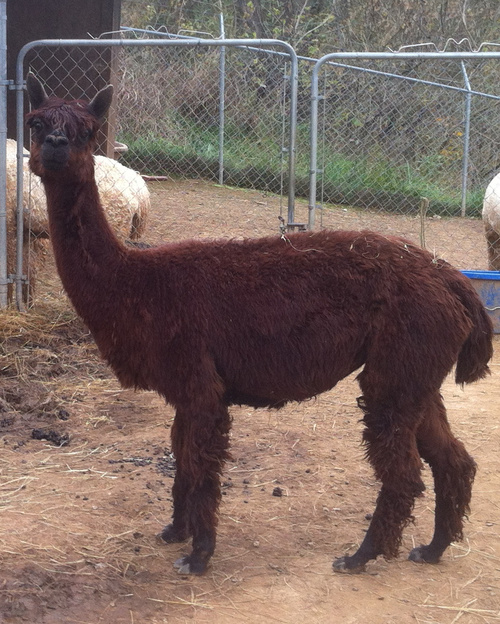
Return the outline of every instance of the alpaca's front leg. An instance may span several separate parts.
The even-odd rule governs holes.
[[[174,566],[180,574],[194,574],[201,575],[206,571],[209,561],[215,551],[216,539],[217,513],[220,500],[220,484],[218,475],[211,475],[204,480],[199,487],[195,488],[192,495],[187,500],[189,519],[189,526],[192,537],[192,552],[174,562]]]
[[[172,430],[172,448],[177,464],[176,475],[173,488],[173,520],[160,535],[165,542],[180,542],[192,536],[192,553],[176,561],[175,566],[180,574],[203,574],[215,549],[218,506],[221,498],[220,477],[225,461],[228,457],[230,419],[226,406],[220,405],[214,410],[198,412],[178,408]]]
[[[186,492],[188,488],[188,481],[182,473],[182,468],[177,460],[174,482],[172,489],[173,505],[173,511],[172,522],[166,526],[158,536],[167,543],[176,543],[186,541],[191,535],[189,527],[186,505],[187,501]]]
[[[173,564],[180,574],[203,574],[214,551],[216,538],[217,509],[219,501],[217,493],[220,489],[218,481],[211,488],[209,483],[203,483],[193,489],[189,481],[182,473],[182,467],[177,461],[177,470],[172,491],[174,504],[172,522],[163,529],[159,536],[164,541],[168,543],[182,542],[191,537],[193,538],[193,550],[190,555],[182,557]],[[199,509],[200,505],[204,507],[203,511]]]

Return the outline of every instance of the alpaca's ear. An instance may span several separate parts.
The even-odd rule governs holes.
[[[37,109],[44,104],[48,97],[43,86],[33,73],[29,72],[27,76],[26,84],[29,100],[33,109]]]
[[[105,116],[111,104],[113,95],[113,85],[108,85],[108,86],[100,90],[93,99],[88,106],[89,110],[96,118],[100,119]]]

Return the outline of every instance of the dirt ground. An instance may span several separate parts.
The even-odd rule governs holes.
[[[355,399],[359,392],[353,377],[346,379],[332,391],[306,403],[290,405],[279,412],[233,408],[232,450],[235,460],[228,464],[224,476],[217,550],[207,575],[193,578],[179,576],[171,565],[189,546],[160,544],[154,536],[170,520],[174,465],[168,436],[174,413],[156,395],[122,390],[97,355],[93,342],[63,296],[50,256],[38,287],[37,307],[30,314],[4,313],[0,316],[0,445],[0,624],[181,624],[309,623],[378,624],[482,624],[500,621],[500,337],[496,337],[491,378],[463,389],[447,380],[443,392],[453,429],[476,459],[479,468],[464,542],[451,546],[438,566],[413,564],[405,558],[412,547],[430,540],[433,520],[433,490],[428,469],[424,472],[428,490],[416,503],[415,522],[405,530],[401,557],[392,561],[376,560],[360,575],[336,575],[330,566],[334,558],[356,548],[368,524],[378,489],[361,447],[360,415]],[[279,198],[192,181],[152,183],[153,208],[146,239],[151,242],[191,237],[250,236],[278,232]],[[444,248],[445,256],[463,267],[485,268],[486,254],[480,222],[428,219],[426,234],[428,245],[438,248],[451,239],[457,244]],[[366,227],[419,239],[419,218],[387,216],[339,208],[325,211],[323,226],[358,229]],[[306,204],[298,202],[296,221],[306,221]]]

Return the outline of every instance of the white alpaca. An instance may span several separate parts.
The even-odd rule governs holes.
[[[96,178],[101,199],[109,221],[120,240],[138,240],[144,233],[150,205],[150,195],[147,185],[140,175],[115,160],[102,156],[95,156]],[[23,270],[29,279],[30,286],[22,296],[26,304],[29,297],[33,297],[37,271],[42,266],[47,250],[46,241],[49,237],[48,219],[45,192],[39,178],[30,172],[27,157],[23,164]],[[7,182],[6,195],[8,238],[7,245],[7,269],[9,274],[15,273],[15,257],[17,222],[16,216],[17,144],[13,139],[7,139]],[[12,288],[9,288],[9,299],[12,300]],[[28,150],[23,150],[25,155],[29,156]]]
[[[500,172],[491,181],[486,189],[483,204],[482,216],[485,228],[485,233],[488,245],[488,261],[490,270],[500,271]]]

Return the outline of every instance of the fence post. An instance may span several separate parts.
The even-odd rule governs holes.
[[[23,300],[23,285],[25,277],[23,274],[23,245],[24,233],[23,212],[24,156],[23,152],[24,146],[24,89],[23,68],[22,65],[16,68],[16,76],[15,80],[16,96],[16,129],[17,151],[17,178],[16,201],[17,210],[16,217],[17,221],[16,244],[16,269],[14,278],[17,310],[25,311],[25,306]]]
[[[298,58],[293,48],[290,48],[290,114],[289,143],[288,183],[288,224],[294,224],[295,220],[295,189],[296,185],[295,174],[296,152],[297,118],[298,79]]]
[[[224,157],[225,107],[225,68],[226,50],[225,46],[222,46],[220,51],[219,72],[219,184],[224,185]],[[225,39],[224,18],[222,12],[220,15],[220,35],[221,39]]]
[[[466,217],[467,199],[468,176],[469,162],[470,127],[471,125],[471,88],[464,61],[461,61],[461,67],[465,85],[467,92],[465,95],[465,110],[464,131],[462,179],[461,196],[461,216]]]
[[[318,138],[318,105],[319,93],[318,89],[319,73],[322,63],[316,62],[314,66],[311,81],[311,103],[310,126],[310,156],[309,179],[309,195],[308,218],[308,229],[313,230],[315,226],[316,198],[317,186],[317,160]]]
[[[8,87],[7,74],[7,40],[6,36],[7,24],[6,0],[0,0],[0,308],[7,308],[8,295],[7,250],[7,223],[6,200],[7,154],[6,156],[7,144],[7,91]]]

